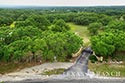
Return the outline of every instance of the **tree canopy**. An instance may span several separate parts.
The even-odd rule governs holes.
[[[52,31],[61,32],[65,32],[70,30],[70,28],[65,22],[63,19],[58,19],[60,20],[54,20],[53,24],[51,28]]]
[[[113,30],[108,30],[104,32],[99,34],[96,36],[91,37],[91,41],[92,47],[96,54],[100,56],[105,56],[103,57],[108,58],[108,56],[112,56],[115,52],[120,51],[125,51],[125,33],[123,31],[117,30],[111,29]]]

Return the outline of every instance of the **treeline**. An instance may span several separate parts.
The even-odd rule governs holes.
[[[108,23],[106,22],[109,21],[112,19],[120,19],[121,17],[125,17],[124,15],[125,13],[124,7],[42,7],[44,8],[40,7],[42,8],[30,8],[22,9],[24,8],[14,9],[15,8],[11,9],[0,9],[0,15],[1,13],[0,18],[1,18],[0,21],[0,26],[4,26],[9,25],[13,22],[16,21],[22,21],[26,20],[29,16],[36,15],[36,16],[38,15],[42,15],[46,17],[52,24],[53,20],[58,19],[62,19],[67,22],[75,22],[76,24],[87,25],[90,23],[97,21],[101,21],[104,25]]]

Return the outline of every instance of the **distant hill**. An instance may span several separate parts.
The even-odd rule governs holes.
[[[16,5],[18,6],[14,5],[0,5],[0,8],[33,8],[38,9],[36,8],[40,9],[39,8],[41,9],[46,8],[44,9],[53,8],[125,8],[125,6],[20,6]]]

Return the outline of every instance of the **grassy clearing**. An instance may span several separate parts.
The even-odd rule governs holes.
[[[98,74],[102,76],[106,76],[111,77],[109,76],[114,77],[125,77],[125,64],[108,64],[104,63],[106,64],[98,63],[99,64],[95,63],[89,63],[89,69],[97,74]]]
[[[66,23],[71,27],[71,31],[75,32],[77,34],[82,38],[84,39],[84,43],[86,44],[89,43],[89,37],[90,39],[89,32],[90,31],[88,31],[86,26],[77,25],[73,23]]]

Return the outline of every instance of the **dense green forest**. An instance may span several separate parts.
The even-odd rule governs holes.
[[[3,62],[29,62],[36,61],[34,62],[41,61],[54,61],[54,57],[57,57],[58,62],[59,61],[69,61],[72,57],[72,53],[76,53],[80,48],[81,47],[85,47],[84,42],[84,37],[83,39],[72,31],[70,26],[66,23],[70,22],[78,25],[87,26],[90,34],[90,43],[92,48],[97,56],[102,56],[106,59],[110,58],[108,57],[114,58],[120,60],[124,60],[125,58],[121,58],[125,56],[125,32],[124,34],[125,28],[125,7],[44,7],[32,8],[28,7],[30,8],[1,8],[0,11],[0,61]]]

